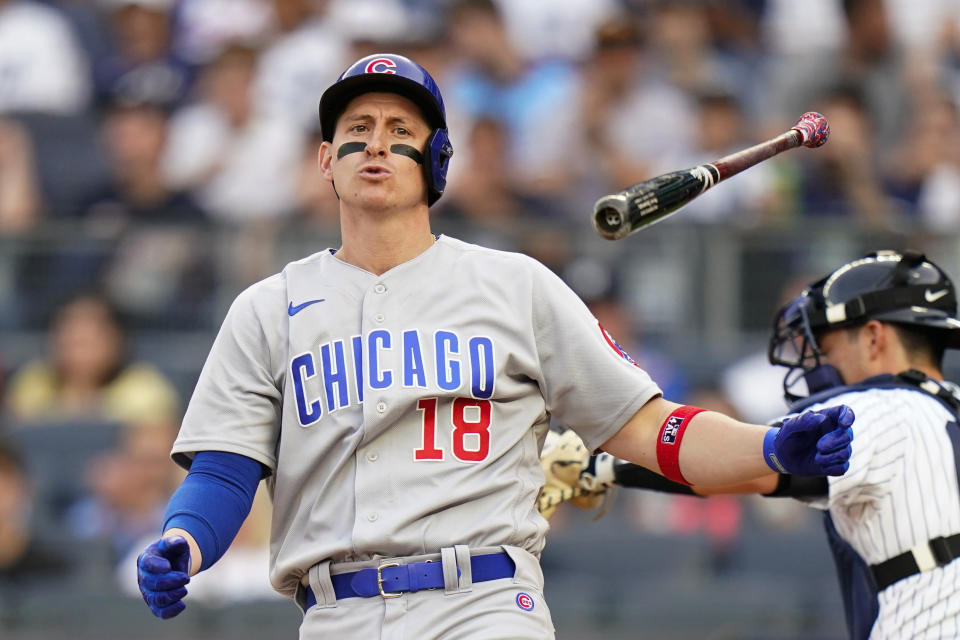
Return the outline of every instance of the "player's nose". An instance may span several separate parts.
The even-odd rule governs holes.
[[[385,156],[388,147],[385,138],[386,131],[384,127],[378,126],[371,131],[365,150],[368,156]]]

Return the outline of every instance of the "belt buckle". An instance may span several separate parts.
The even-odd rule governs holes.
[[[400,566],[399,563],[385,563],[378,566],[376,571],[378,590],[380,595],[385,599],[392,598],[397,598],[402,596],[402,592],[390,593],[384,591],[383,586],[385,580],[382,576],[382,571],[386,568]]]

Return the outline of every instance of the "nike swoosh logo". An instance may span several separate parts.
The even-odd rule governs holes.
[[[948,294],[948,290],[944,289],[936,292],[931,292],[928,288],[924,293],[925,301],[932,303]]]
[[[289,304],[288,309],[288,313],[290,317],[292,317],[308,306],[324,301],[324,299],[317,299],[313,300],[310,300],[295,306],[291,301]]]

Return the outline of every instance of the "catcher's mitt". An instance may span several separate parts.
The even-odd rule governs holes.
[[[541,464],[545,477],[545,483],[541,490],[537,500],[537,507],[543,517],[549,519],[561,503],[569,501],[579,508],[587,510],[595,509],[603,503],[610,488],[609,484],[596,482],[594,475],[590,473],[592,460],[590,452],[576,433],[569,429],[561,432],[549,431],[541,454]],[[586,471],[584,478],[580,476]]]

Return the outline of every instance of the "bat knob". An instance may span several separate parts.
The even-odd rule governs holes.
[[[815,112],[806,112],[801,117],[791,129],[797,131],[801,136],[801,141],[804,146],[812,148],[818,147],[822,145],[827,141],[830,132],[829,125],[826,119],[822,114]]]

